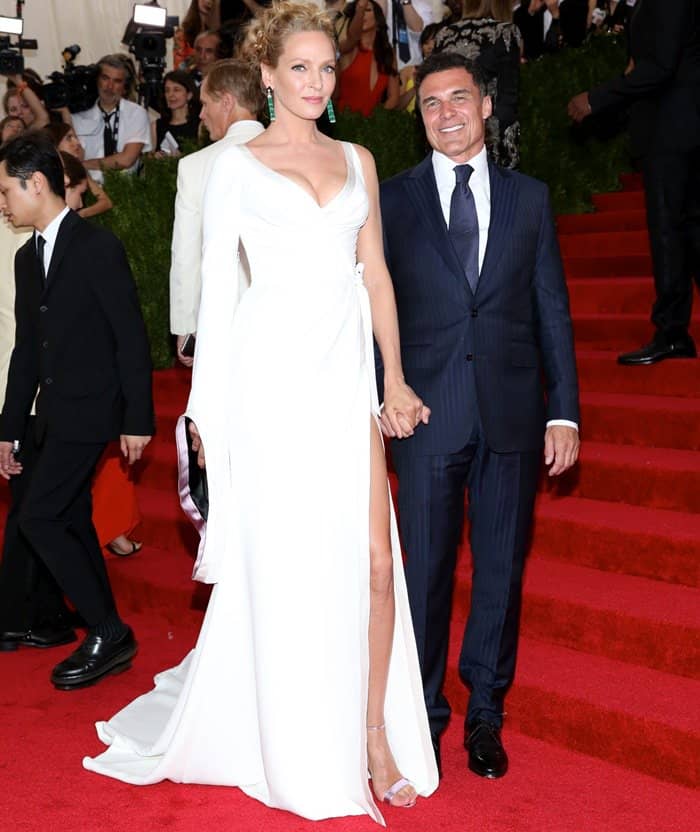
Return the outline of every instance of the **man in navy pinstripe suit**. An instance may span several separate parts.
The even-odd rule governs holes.
[[[578,457],[578,388],[567,293],[546,185],[516,172],[502,170],[488,162],[484,145],[484,122],[492,110],[478,68],[458,54],[444,53],[430,57],[418,70],[416,84],[420,109],[433,152],[421,164],[383,183],[381,193],[386,258],[394,283],[400,324],[403,367],[407,381],[433,410],[429,426],[421,426],[412,437],[392,442],[393,463],[398,474],[400,526],[406,555],[406,574],[433,741],[439,763],[439,739],[451,711],[442,690],[446,664],[453,576],[463,521],[465,490],[469,493],[470,539],[473,564],[471,608],[459,659],[460,677],[471,688],[464,731],[470,769],[483,777],[501,777],[509,764],[500,738],[505,694],[514,677],[519,624],[522,575],[542,454],[552,477],[572,467]]]

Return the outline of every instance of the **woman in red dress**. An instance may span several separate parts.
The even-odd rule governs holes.
[[[349,109],[367,116],[378,106],[382,105],[387,109],[396,109],[399,99],[399,81],[393,50],[389,41],[386,19],[380,6],[373,0],[358,0],[348,4],[344,12],[352,21],[355,15],[363,15],[360,37],[356,45],[342,55],[340,62],[339,91],[336,104],[338,110]]]

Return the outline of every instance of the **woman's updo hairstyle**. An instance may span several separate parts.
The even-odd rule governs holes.
[[[291,35],[304,32],[323,32],[335,45],[335,34],[332,17],[315,4],[290,0],[278,0],[250,22],[242,49],[242,57],[256,65],[264,64],[275,68],[283,51],[286,39]]]

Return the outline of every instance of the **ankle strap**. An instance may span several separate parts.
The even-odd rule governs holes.
[[[367,727],[367,731],[370,732],[375,732],[383,730],[385,727],[385,723],[383,723],[379,725],[368,725]]]

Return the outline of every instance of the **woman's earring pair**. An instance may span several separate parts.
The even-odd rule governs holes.
[[[273,94],[273,89],[269,86],[266,87],[266,95],[268,111],[270,122],[274,122],[276,118]],[[327,105],[327,113],[329,121],[333,124],[336,123],[336,118],[332,101],[329,97]]]

